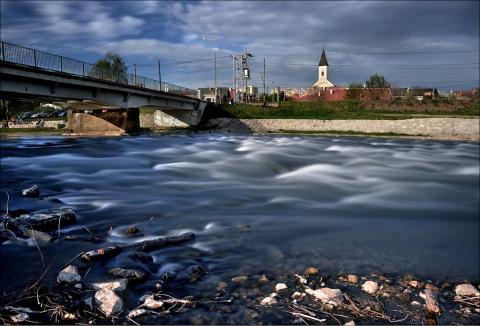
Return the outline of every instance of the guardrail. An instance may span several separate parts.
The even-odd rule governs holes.
[[[197,98],[197,91],[195,90],[133,74],[123,71],[113,71],[97,65],[68,58],[25,47],[1,41],[0,43],[0,61],[8,62],[54,71],[66,73],[73,75],[92,78],[138,87],[193,97]]]

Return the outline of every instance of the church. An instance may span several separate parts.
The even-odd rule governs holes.
[[[328,80],[328,63],[324,48],[323,48],[318,66],[318,80],[314,83],[312,87],[315,88],[319,88],[324,89],[336,86]]]

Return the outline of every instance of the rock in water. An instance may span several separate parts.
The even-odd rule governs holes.
[[[239,276],[232,278],[231,281],[237,284],[242,285],[247,281],[248,277],[246,276]]]
[[[134,224],[133,226],[129,226],[126,231],[127,234],[136,234],[140,231],[139,230]]]
[[[10,319],[15,323],[22,323],[27,321],[28,319],[29,321],[29,315],[26,313],[21,312],[14,315],[10,316]]]
[[[305,272],[306,275],[317,275],[319,274],[319,270],[317,268],[313,267],[310,267],[306,269]]]
[[[128,283],[128,279],[121,279],[117,280],[108,282],[101,282],[93,283],[92,285],[93,289],[97,290],[104,289],[108,289],[113,291],[118,292],[122,291],[126,289]]]
[[[440,308],[438,305],[437,300],[435,296],[431,290],[427,289],[425,291],[425,298],[427,309],[428,310],[431,312],[436,313],[434,314],[440,313]]]
[[[110,258],[116,255],[121,252],[122,248],[119,246],[110,246],[112,247],[101,248],[99,249],[86,252],[81,255],[82,260],[89,262],[95,260]]]
[[[121,311],[123,307],[123,301],[116,293],[111,290],[105,288],[98,290],[95,294],[95,302],[99,309],[108,317],[117,313]]]
[[[153,295],[148,295],[150,296],[146,297],[142,306],[151,309],[158,309],[162,307],[163,307],[164,303],[162,300],[159,300],[155,299]]]
[[[75,266],[71,265],[69,265],[61,271],[60,272],[57,277],[57,282],[60,283],[64,282],[67,283],[73,283],[81,281],[82,278],[78,272],[78,270]]]
[[[109,274],[115,276],[123,278],[130,280],[141,280],[145,278],[145,273],[141,271],[131,269],[117,268],[113,268],[108,271]]]
[[[269,281],[269,280],[265,274],[263,274],[263,276],[262,274],[258,280],[258,283],[262,285],[264,285],[268,283]]]
[[[480,293],[472,284],[466,283],[462,284],[460,284],[455,287],[455,292],[457,295],[464,296],[480,296]]]
[[[267,297],[266,296],[263,300],[262,298],[261,304],[265,306],[269,306],[274,305],[278,303],[277,299],[274,297],[270,297],[271,296]]]
[[[287,289],[287,285],[284,283],[277,283],[275,287],[275,292],[279,293],[280,292]]]
[[[31,214],[23,214],[16,218],[10,219],[6,222],[6,227],[16,233],[18,236],[27,238],[29,230],[33,229],[39,231],[48,232],[57,230],[60,227],[77,223],[76,222],[76,216],[73,210],[69,208],[62,208],[58,209],[55,209],[44,212]]]
[[[370,294],[373,294],[378,291],[379,287],[377,283],[373,281],[366,281],[362,286],[362,290]]]
[[[419,286],[419,282],[416,280],[410,280],[408,283],[408,285],[414,288],[418,288]]]
[[[308,288],[304,291],[313,296],[317,299],[326,304],[331,304],[335,306],[343,302],[343,295],[341,291],[342,290],[328,288],[324,287],[326,288],[322,288],[315,290]]]
[[[135,309],[129,312],[130,313],[126,316],[129,318],[135,318],[146,314],[149,312],[145,309],[142,309],[138,308],[140,309]]]
[[[39,193],[40,194],[38,185],[34,185],[30,187],[23,190],[22,191],[22,195],[26,197],[39,197]]]
[[[347,274],[347,278],[348,282],[354,284],[358,282],[358,278],[357,276],[353,274],[349,274],[348,276]]]
[[[302,297],[302,293],[298,292],[294,292],[291,297],[291,298],[295,300],[300,298]]]

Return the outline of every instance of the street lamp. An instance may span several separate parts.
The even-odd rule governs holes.
[[[209,41],[213,41],[214,53],[214,77],[215,83],[214,81],[215,93],[215,103],[217,103],[217,54],[216,43],[216,39],[209,39],[205,36],[202,36],[202,40]]]

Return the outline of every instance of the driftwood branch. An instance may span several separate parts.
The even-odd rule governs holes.
[[[161,237],[154,239],[150,240],[146,240],[139,243],[125,245],[123,246],[112,246],[86,252],[79,254],[83,261],[90,262],[96,260],[110,258],[120,253],[125,249],[132,248],[136,248],[137,251],[141,251],[146,252],[158,249],[167,246],[180,244],[194,239],[195,235],[191,232],[187,232],[177,236],[173,236]]]

